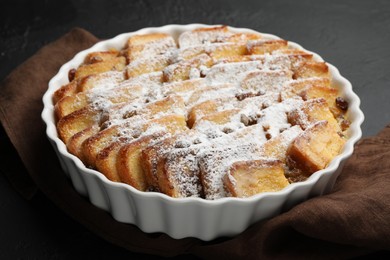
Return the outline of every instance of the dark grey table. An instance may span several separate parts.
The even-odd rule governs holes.
[[[390,122],[390,52],[389,48],[390,36],[390,1],[351,0],[347,1],[302,1],[275,0],[261,1],[213,1],[207,0],[183,1],[44,1],[12,0],[0,2],[0,76],[1,80],[17,66],[37,51],[41,47],[57,38],[76,26],[84,28],[101,38],[110,38],[120,33],[133,31],[144,27],[157,26],[174,23],[183,24],[196,22],[210,24],[226,24],[238,27],[247,27],[263,32],[275,34],[285,39],[299,43],[308,49],[318,53],[327,61],[339,68],[341,74],[351,81],[355,91],[361,98],[361,106],[366,118],[363,128],[363,136],[373,135]],[[0,173],[0,259],[65,259],[86,256],[90,258],[141,258],[152,257],[129,252],[111,245],[91,233],[60,211],[45,197],[39,192],[31,201],[24,200],[11,186]],[[25,170],[1,128],[0,132],[1,150],[0,163],[1,172]],[[375,257],[390,257],[388,252],[374,253]]]

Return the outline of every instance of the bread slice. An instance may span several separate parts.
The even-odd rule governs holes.
[[[202,102],[192,107],[189,112],[187,118],[187,123],[190,128],[192,128],[196,121],[202,117],[210,114],[215,113],[218,111],[219,104],[218,100],[208,100],[203,102]]]
[[[95,88],[110,88],[116,85],[117,85],[121,84],[119,83],[125,80],[125,75],[123,71],[108,71],[102,73],[89,75],[85,77],[80,79],[78,84],[77,85],[77,92],[85,92]]]
[[[63,117],[83,108],[87,106],[89,102],[88,103],[88,98],[86,94],[84,93],[77,93],[76,95],[68,96],[66,96],[59,100],[54,107],[55,113],[57,120],[59,120]]]
[[[203,126],[205,124],[223,125],[227,124],[231,122],[235,119],[239,119],[234,121],[240,121],[239,116],[240,109],[231,109],[229,110],[225,110],[206,115],[206,116],[201,117],[198,121],[197,120],[193,126],[193,129],[198,129],[200,130]]]
[[[63,117],[58,121],[57,126],[57,130],[60,138],[66,145],[70,138],[74,135],[80,132],[89,127],[98,123],[100,119],[100,115],[97,111],[90,108],[91,107],[86,107],[86,108],[78,110],[68,115]]]
[[[119,119],[119,122],[110,127],[110,120],[104,123],[109,127],[101,131],[95,135],[88,138],[83,142],[82,147],[84,162],[87,165],[94,167],[96,161],[96,157],[100,150],[107,146],[117,138],[124,135],[138,136],[153,124],[158,127],[164,126],[166,129],[175,128],[177,124],[186,129],[186,124],[184,115],[175,115],[174,113],[183,112],[184,104],[182,99],[178,96],[169,96],[168,98],[155,102],[147,104],[146,106],[137,110],[126,111],[126,110],[121,111],[118,115],[111,115],[115,119]],[[169,120],[173,120],[171,125],[169,125]]]
[[[286,163],[286,156],[287,150],[291,144],[294,139],[300,134],[304,131],[298,126],[294,126],[288,129],[287,129],[280,134],[273,138],[272,138],[264,143],[260,150],[260,155],[266,158],[269,158],[276,159],[284,163]]]
[[[286,187],[289,183],[284,174],[284,165],[281,161],[267,159],[235,162],[229,169],[228,173],[224,175],[223,180],[224,186],[228,194],[234,197],[239,197],[243,198],[252,196],[264,192],[273,192],[281,190]]]
[[[145,57],[150,57],[162,54],[168,51],[169,49],[176,48],[176,44],[174,40],[170,35],[162,33],[149,33],[151,34],[137,35],[131,36],[128,40],[124,54],[127,59],[127,63],[131,63],[136,60],[141,59]]]
[[[341,132],[340,126],[335,118],[331,112],[325,99],[321,98],[316,99],[312,99],[305,102],[303,104],[300,108],[294,110],[288,113],[288,121],[293,125],[299,125],[303,129],[307,128],[313,124],[319,121],[326,120],[330,128],[331,128],[336,132]]]
[[[165,134],[161,133],[158,133],[153,135],[145,136],[133,142],[123,145],[119,150],[116,159],[116,168],[120,181],[128,184],[139,190],[144,191],[149,190],[150,185],[147,181],[145,170],[142,166],[143,160],[141,156],[142,150],[148,146],[151,142],[156,142],[156,139],[160,138]]]
[[[215,60],[217,60],[233,56],[245,55],[247,52],[246,44],[240,42],[236,43],[231,42],[227,43],[220,43],[212,45],[207,45],[193,46],[185,49],[180,52],[180,57],[186,60],[191,59],[201,54],[206,54]]]
[[[84,64],[91,64],[99,62],[102,62],[116,58],[120,54],[118,50],[113,49],[106,51],[94,52],[87,54],[87,55],[84,60]]]
[[[300,169],[304,175],[308,176],[317,171],[325,168],[336,155],[339,154],[345,143],[345,141],[327,121],[320,121],[308,128],[293,141],[287,152],[287,161],[290,168]]]
[[[191,46],[201,45],[207,43],[212,43],[223,42],[227,38],[231,37],[234,33],[230,32],[227,26],[217,26],[215,27],[205,28],[201,28],[190,31],[183,32],[178,38],[178,42],[181,49],[185,49]]]
[[[55,107],[55,112],[58,120],[67,115],[73,112],[86,107],[91,104],[96,109],[111,104],[111,105],[129,102],[140,97],[142,93],[142,86],[138,85],[132,85],[126,86],[125,83],[127,82],[123,82],[123,86],[119,85],[113,89],[102,89],[98,91],[88,92],[80,92],[73,96],[67,96],[58,101]],[[90,103],[93,101],[93,104]]]
[[[74,80],[64,85],[54,92],[53,97],[53,104],[55,104],[64,97],[67,96],[71,96],[76,94],[77,92],[78,80]]]
[[[93,124],[92,126],[88,127],[81,131],[75,134],[70,138],[66,144],[69,152],[74,155],[81,159],[81,161],[84,161],[81,146],[82,148],[82,143],[88,138],[96,134],[100,131],[100,128],[98,124]]]
[[[319,77],[326,78],[330,79],[330,74],[329,69],[326,63],[325,62],[307,61],[308,62],[301,63],[300,66],[294,69],[294,74],[293,78],[296,79],[306,78],[315,77]]]
[[[258,55],[262,54],[271,53],[274,51],[282,49],[287,49],[288,43],[286,40],[279,39],[275,40],[271,39],[262,39],[258,40],[248,41],[247,48],[248,54],[254,55],[254,54]]]
[[[325,99],[326,102],[329,108],[332,113],[336,118],[340,116],[340,115],[344,113],[336,104],[336,100],[339,95],[339,93],[338,89],[330,87],[315,85],[313,85],[301,91],[299,94],[304,100],[308,100],[312,99],[321,98]]]
[[[170,82],[186,80],[190,79],[190,74],[194,72],[196,69],[198,72],[198,77],[200,77],[199,70],[201,66],[208,67],[212,66],[213,62],[212,58],[206,54],[201,54],[189,60],[183,60],[177,63],[171,65],[167,67],[163,70],[163,77],[165,82]]]
[[[272,92],[279,92],[284,84],[292,79],[292,73],[288,70],[261,70],[248,73],[241,83],[241,89],[254,93],[264,94]]]
[[[198,148],[196,146],[185,148],[179,148],[167,153],[162,160],[158,161],[158,166],[157,177],[160,191],[172,197],[178,198],[183,197],[199,197],[203,196],[202,186],[200,182],[198,162],[197,161],[196,156]]]
[[[115,181],[119,181],[121,176],[125,179],[130,179],[129,175],[135,174],[140,172],[140,169],[135,166],[134,161],[130,160],[131,156],[123,161],[121,162],[131,166],[126,168],[129,169],[133,166],[135,167],[129,172],[118,173],[117,164],[117,159],[121,148],[126,144],[130,145],[140,138],[147,136],[148,135],[135,136],[123,135],[119,132],[116,132],[117,136],[110,136],[113,132],[102,136],[98,139],[95,139],[88,143],[83,147],[90,150],[83,150],[87,155],[90,165],[92,166],[104,174],[108,179]],[[167,116],[148,121],[141,127],[140,132],[151,132],[151,134],[165,131],[168,133],[173,133],[187,130],[184,117],[177,115],[169,115]],[[157,125],[159,128],[158,132],[153,132],[152,128]],[[133,149],[131,153],[138,153],[141,152]],[[120,131],[117,127],[116,131]],[[136,185],[138,187],[142,186]]]
[[[332,88],[330,84],[330,80],[327,78],[311,77],[313,78],[305,78],[291,81],[283,85],[283,87],[281,93],[281,99],[284,100],[295,97],[296,96],[304,96],[306,90],[314,86],[324,88]],[[306,98],[306,100],[308,99],[310,98]],[[316,96],[319,97],[321,96]],[[315,97],[310,97],[313,98]]]
[[[120,56],[100,62],[88,64],[84,64],[79,67],[78,68],[75,73],[75,79],[81,78],[90,75],[105,72],[112,70],[122,71],[125,67],[126,65],[126,61],[125,57]]]
[[[155,56],[149,57],[149,56],[135,60],[129,64],[126,68],[126,72],[127,78],[131,79],[143,74],[159,71],[163,70],[166,67],[172,62],[171,57],[162,55],[161,55],[154,57]]]

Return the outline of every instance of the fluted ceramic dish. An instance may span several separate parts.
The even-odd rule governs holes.
[[[350,82],[340,75],[339,71],[333,66],[328,64],[332,79],[332,85],[338,87],[342,96],[349,102],[347,118],[352,122],[348,130],[349,138],[340,154],[333,159],[327,168],[315,173],[305,181],[291,184],[279,192],[272,192],[262,193],[249,198],[223,198],[211,201],[199,198],[172,198],[164,194],[155,192],[142,192],[126,184],[113,182],[97,171],[85,167],[81,160],[68,152],[66,146],[59,138],[57,133],[52,100],[53,92],[68,82],[68,71],[80,65],[88,53],[113,48],[121,49],[129,37],[135,34],[159,33],[168,33],[176,39],[182,32],[202,27],[210,27],[210,25],[198,24],[188,25],[169,25],[161,27],[146,28],[135,32],[121,34],[111,39],[99,42],[92,47],[77,54],[73,59],[62,66],[58,73],[50,80],[48,89],[43,98],[44,107],[42,117],[47,126],[47,135],[57,154],[64,172],[68,175],[77,191],[81,194],[88,197],[92,204],[109,212],[117,221],[136,225],[145,232],[163,232],[176,239],[188,237],[195,237],[206,241],[223,236],[235,236],[257,221],[272,217],[311,197],[318,196],[330,191],[346,160],[353,152],[354,145],[361,136],[361,125],[365,117],[359,107],[360,99],[353,91]],[[232,32],[256,32],[249,29],[229,27]],[[300,45],[289,41],[288,43],[290,47],[304,50]],[[263,36],[275,39],[280,37],[262,33]],[[322,61],[320,56],[313,53],[315,60]]]

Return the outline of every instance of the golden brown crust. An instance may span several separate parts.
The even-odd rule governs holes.
[[[245,161],[235,162],[230,168],[227,174],[223,178],[224,186],[232,197],[249,197],[264,192],[273,192],[278,191],[286,187],[289,183],[284,175],[284,165],[281,161],[275,160],[256,160],[252,161]]]
[[[123,145],[124,140],[119,140],[112,143],[103,149],[96,155],[95,164],[96,169],[102,173],[110,180],[115,182],[119,182],[120,180],[117,169],[116,165],[117,161],[117,156],[119,152],[119,151]]]
[[[149,187],[145,177],[144,168],[142,167],[141,152],[150,142],[154,140],[158,136],[145,136],[138,140],[122,146],[118,154],[117,159],[116,166],[120,181],[128,184],[141,191],[146,191]]]
[[[248,54],[255,55],[261,55],[267,53],[271,53],[276,50],[285,49],[287,49],[288,43],[286,40],[279,39],[281,40],[266,40],[252,41],[250,45],[249,43],[248,50]]]
[[[98,52],[94,52],[87,54],[86,58],[84,60],[84,64],[91,64],[99,62],[103,62],[114,58],[118,56],[119,55],[119,51],[114,49],[111,50]]]
[[[57,102],[55,106],[55,110],[56,118],[59,120],[63,117],[72,113],[73,112],[83,108],[87,106],[88,105],[88,101],[87,97],[85,93],[78,93],[78,94],[71,96],[66,96],[61,99]]]
[[[97,123],[99,119],[98,115],[99,113],[89,107],[84,108],[80,109],[69,114],[63,117],[58,121],[57,126],[58,133],[61,140],[66,144],[72,136],[81,131]]]
[[[83,157],[82,148],[82,143],[88,138],[98,133],[100,129],[100,127],[96,124],[93,125],[75,134],[71,137],[67,143],[67,148],[69,152],[84,161]]]
[[[106,72],[111,70],[115,70],[119,71],[123,70],[126,64],[126,59],[123,57],[117,57],[103,61],[95,63],[87,64],[85,64],[79,67],[76,71],[75,75],[75,79],[78,79],[89,75]]]
[[[326,63],[324,62],[307,61],[302,64],[294,71],[294,79],[299,79],[303,78],[316,77],[328,78],[329,80],[330,76],[329,69]]]
[[[69,83],[65,85],[64,85],[56,91],[54,92],[53,97],[53,103],[55,104],[64,97],[67,96],[71,96],[77,93],[77,89],[78,81],[76,80],[74,80]]]

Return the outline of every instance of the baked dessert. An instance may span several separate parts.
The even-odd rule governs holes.
[[[280,191],[292,182],[303,181],[315,172],[325,168],[335,156],[339,154],[347,138],[348,121],[346,117],[348,103],[334,86],[326,63],[315,59],[311,53],[293,48],[285,40],[268,38],[259,33],[234,33],[224,26],[192,30],[183,33],[176,39],[169,34],[157,33],[131,36],[122,49],[88,53],[82,65],[69,71],[69,83],[63,86],[53,94],[58,134],[70,152],[79,158],[86,166],[97,170],[112,181],[126,183],[141,191],[158,191],[173,197],[199,197],[207,199],[216,199],[228,196],[247,197],[262,192]]]

